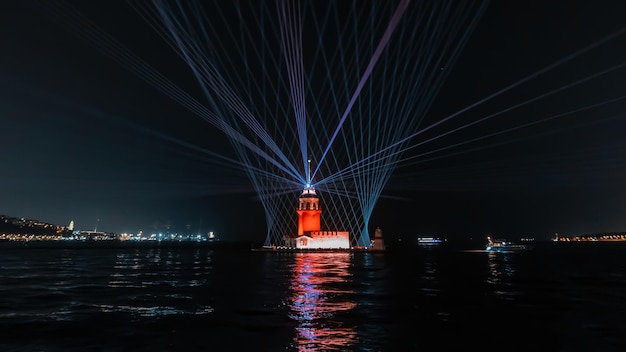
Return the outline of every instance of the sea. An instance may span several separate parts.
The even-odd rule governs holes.
[[[132,246],[0,245],[0,351],[626,351],[626,243],[575,243],[537,242],[533,250],[517,253],[489,253],[479,246],[446,243],[421,247],[416,244],[397,245],[384,252],[337,252],[305,253],[252,251],[250,247],[233,245],[138,245]]]

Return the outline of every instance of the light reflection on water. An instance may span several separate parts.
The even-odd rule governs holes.
[[[188,263],[189,258],[181,258],[181,254],[166,250],[163,254],[160,249],[147,251],[122,251],[117,253],[115,262],[113,266],[113,270],[110,275],[108,287],[130,287],[139,288],[143,287],[167,285],[177,287],[201,286],[206,281],[196,278],[188,278],[188,275],[180,276],[180,272],[188,267],[191,268],[190,274],[196,276],[201,276],[209,272],[211,260],[210,254],[205,258],[200,256],[200,251],[195,251],[191,263]]]
[[[440,295],[440,286],[441,284],[439,278],[440,275],[439,270],[439,264],[438,260],[434,256],[436,249],[427,247],[422,253],[423,261],[423,265],[422,274],[420,278],[420,291],[426,296],[436,297]]]
[[[195,315],[208,314],[213,312],[213,308],[209,306],[193,306],[192,296],[175,293],[167,293],[172,289],[185,289],[204,286],[212,271],[211,260],[211,252],[202,252],[197,249],[190,257],[182,254],[187,252],[152,249],[154,250],[121,251],[117,253],[113,265],[113,269],[109,275],[108,287],[126,293],[110,304],[94,304],[93,306],[105,313],[120,312],[127,312],[140,317],[147,317],[190,314]],[[137,289],[153,287],[149,292],[158,292],[159,294],[146,294]]]
[[[494,294],[502,299],[511,300],[518,294],[513,288],[513,280],[516,274],[516,268],[515,268],[512,256],[515,253],[488,252],[488,261],[489,275],[486,280],[486,281],[492,288]]]
[[[354,293],[350,285],[353,280],[349,270],[351,263],[351,253],[300,253],[295,256],[294,274],[290,287],[290,295],[288,303],[290,310],[290,317],[298,323],[294,342],[299,351],[328,350],[344,350],[355,343],[357,339],[357,334],[353,326],[344,326],[345,322],[341,320],[340,314],[347,314],[356,307],[356,303],[352,300]]]
[[[235,249],[155,248],[8,250],[0,251],[0,345],[1,351],[143,350],[194,351],[329,351],[463,351],[475,348],[493,350],[500,349],[570,351],[625,351],[626,283],[623,246],[585,247],[547,244],[528,253],[486,253],[482,250],[458,250],[454,247],[417,251],[400,250],[383,253],[269,253]]]
[[[115,313],[122,312],[134,314],[140,317],[151,317],[171,315],[199,315],[213,313],[213,308],[209,306],[203,306],[195,308],[192,310],[187,310],[166,306],[152,306],[148,307],[136,306],[126,306],[120,305],[116,306],[110,305],[96,305],[103,313]]]

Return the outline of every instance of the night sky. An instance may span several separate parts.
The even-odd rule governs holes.
[[[622,1],[498,1],[490,3],[453,67],[441,68],[451,71],[423,121],[429,125],[485,99],[483,103],[459,115],[456,123],[442,124],[435,132],[439,134],[506,109],[512,110],[413,152],[419,154],[471,139],[478,142],[400,164],[375,207],[371,225],[380,225],[386,235],[401,237],[425,234],[453,237],[483,237],[487,234],[501,234],[549,239],[556,233],[567,235],[626,230],[626,21],[626,3]],[[0,158],[0,214],[28,218],[63,225],[73,220],[77,229],[118,232],[157,231],[168,226],[213,231],[226,240],[263,241],[266,232],[262,208],[245,173],[227,160],[237,158],[224,134],[146,82],[98,48],[103,47],[60,22],[55,9],[72,7],[192,96],[200,98],[202,92],[188,67],[126,1],[59,2],[11,1],[0,12]],[[560,90],[539,100],[540,95]]]

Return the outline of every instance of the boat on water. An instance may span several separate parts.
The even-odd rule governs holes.
[[[438,245],[442,243],[443,241],[441,238],[437,237],[418,237],[417,242],[418,240],[418,245],[423,246],[429,246]]]
[[[487,242],[485,250],[489,252],[521,252],[530,250],[533,246],[531,244],[521,243],[506,240],[502,239],[494,239],[490,237],[487,237]]]

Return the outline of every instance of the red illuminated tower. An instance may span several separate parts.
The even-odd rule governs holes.
[[[314,188],[310,183],[310,159],[309,162],[309,173],[307,177],[307,183],[299,199],[299,204],[297,209],[298,219],[298,230],[297,235],[301,236],[306,233],[314,231],[321,231],[321,213],[322,211],[319,205],[319,198],[316,193]]]
[[[300,236],[306,233],[314,231],[320,231],[321,229],[320,220],[322,211],[319,206],[319,199],[312,186],[308,185],[303,191],[299,199],[299,204],[297,209],[298,217],[298,231],[297,235]]]

